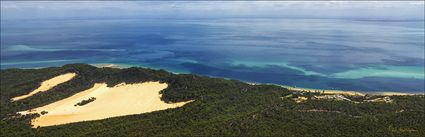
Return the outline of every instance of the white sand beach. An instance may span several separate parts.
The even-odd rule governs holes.
[[[90,64],[92,65],[99,68],[125,68],[117,64],[112,64],[104,63],[101,63],[97,64]]]
[[[398,92],[392,92],[388,91],[380,92],[366,92],[352,91],[334,90],[328,90],[316,89],[302,88],[296,87],[282,86],[284,87],[289,89],[289,90],[301,92],[319,92],[325,94],[339,94],[353,96],[365,96],[366,94],[371,95],[376,95],[393,96],[398,96],[415,95],[419,95],[421,94],[417,94]]]

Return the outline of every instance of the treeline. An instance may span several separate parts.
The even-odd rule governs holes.
[[[96,100],[96,98],[95,97],[91,97],[88,99],[86,99],[79,102],[74,105],[75,106],[82,106],[87,104]]]
[[[239,81],[185,74],[176,75],[162,70],[156,70],[144,68],[130,68],[126,69],[106,68],[98,68],[84,64],[72,64],[61,67],[38,69],[15,69],[1,70],[1,123],[0,136],[357,136],[425,136],[425,100],[423,96],[393,96],[394,103],[356,103],[345,101],[311,100],[296,104],[292,99],[281,98],[293,93],[287,89],[271,85],[250,85]],[[83,90],[91,87],[96,83],[106,83],[111,87],[123,82],[128,83],[146,82],[147,81],[156,81],[165,82],[169,85],[162,93],[162,100],[169,102],[177,102],[191,100],[195,101],[179,108],[143,114],[112,118],[101,120],[32,129],[29,121],[38,115],[19,116],[16,112],[45,105],[63,99]],[[39,86],[42,81],[67,72],[74,72],[78,74],[75,78],[50,90],[16,102],[10,102],[11,97],[26,94]],[[302,95],[310,98],[318,93],[306,93]],[[353,97],[349,99],[357,99]]]

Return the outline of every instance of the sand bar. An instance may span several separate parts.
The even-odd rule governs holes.
[[[48,90],[62,83],[64,83],[70,80],[76,76],[76,73],[66,73],[52,78],[41,83],[41,85],[39,87],[28,94],[12,98],[12,101],[15,101],[27,98],[39,92],[43,92]]]
[[[72,96],[45,106],[26,111],[18,112],[22,114],[35,113],[40,113],[43,111],[49,112],[48,113],[32,120],[33,128],[38,126],[42,127],[77,122],[103,119],[113,117],[145,113],[179,107],[191,102],[191,101],[168,104],[164,102],[160,99],[161,95],[159,92],[167,87],[168,85],[164,83],[154,82],[144,82],[146,83],[130,84],[120,84],[113,87],[109,87],[104,83],[97,83],[91,88],[80,92]],[[80,106],[74,106],[79,102],[88,99],[92,97],[96,98],[95,100],[87,104]]]

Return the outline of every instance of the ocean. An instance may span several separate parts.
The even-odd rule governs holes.
[[[32,68],[58,66],[71,63],[106,64],[116,64],[124,66],[138,66],[165,70],[177,73],[191,73],[215,77],[219,77],[257,83],[268,83],[307,88],[362,91],[397,91],[417,93],[424,91],[424,47],[424,20],[366,20],[344,19],[287,19],[265,18],[232,18],[186,19],[164,18],[163,19],[125,18],[104,19],[100,18],[69,18],[65,19],[53,18],[52,19],[24,20],[1,20],[1,69],[14,68]]]

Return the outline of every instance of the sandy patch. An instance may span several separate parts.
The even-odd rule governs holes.
[[[114,64],[105,64],[102,63],[98,64],[90,64],[92,65],[99,68],[123,68],[119,66],[120,65]]]
[[[339,94],[353,96],[364,96],[365,94],[360,92],[352,91],[347,91],[331,90],[326,90],[316,89],[302,88],[286,86],[281,86],[288,89],[292,91],[305,92],[317,92],[325,94]]]
[[[370,94],[374,95],[378,95],[391,96],[401,96],[416,95],[423,95],[423,92],[422,94],[418,93],[419,94],[408,93],[394,92],[371,92]]]
[[[18,112],[22,114],[35,113],[40,113],[43,111],[47,111],[48,113],[32,120],[34,127],[40,126],[40,127],[64,124],[69,123],[93,120],[98,120],[113,117],[145,113],[179,107],[191,102],[191,101],[168,104],[164,102],[160,99],[161,95],[159,92],[167,87],[168,85],[164,83],[154,82],[144,82],[146,83],[130,84],[120,84],[113,87],[109,87],[104,83],[95,84],[92,88],[80,92],[72,96],[45,106],[26,111]],[[88,99],[92,97],[96,98],[95,100],[82,106],[74,106],[79,102]]]
[[[365,96],[366,94],[373,95],[380,95],[389,96],[393,96],[418,95],[423,95],[423,93],[419,93],[415,94],[410,93],[396,92],[387,91],[379,92],[366,92],[351,91],[333,90],[312,89],[306,88],[302,88],[286,86],[281,86],[288,89],[292,91],[305,92],[317,92],[325,94],[338,94],[352,96]]]
[[[15,101],[27,98],[39,92],[43,92],[48,90],[62,83],[64,83],[70,80],[76,76],[76,73],[66,73],[52,78],[48,80],[42,82],[40,86],[41,87],[39,87],[28,94],[12,98],[12,101]]]
[[[382,92],[376,91],[356,91],[338,90],[319,89],[305,88],[299,87],[285,86],[287,85],[270,84],[273,85],[279,86],[285,88],[286,88],[291,91],[302,92],[317,92],[325,94],[338,94],[352,96],[365,96],[366,94],[373,95],[393,96],[403,96],[420,95],[424,95],[424,93],[423,92],[413,93],[400,92],[386,91],[380,91]],[[248,84],[253,85],[262,85],[259,83],[245,82]]]
[[[309,98],[300,96],[298,97],[293,99],[296,103],[300,103],[308,100],[308,99]]]
[[[339,94],[353,96],[364,96],[365,94],[360,92],[352,91],[338,91],[330,90],[326,90],[322,93],[327,94]]]

